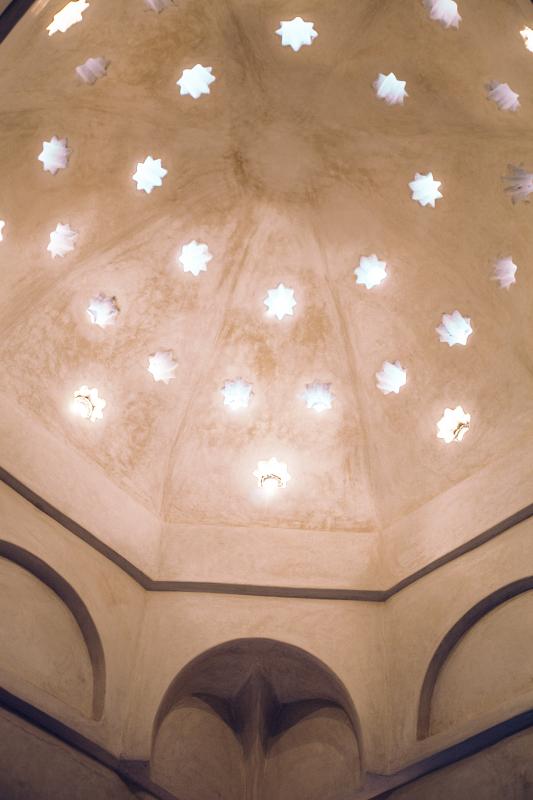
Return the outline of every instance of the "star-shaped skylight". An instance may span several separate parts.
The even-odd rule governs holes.
[[[289,21],[280,21],[280,27],[275,33],[281,37],[281,44],[284,46],[290,46],[296,53],[304,45],[311,45],[313,40],[318,36],[318,32],[314,30],[314,23],[305,21],[300,17],[296,17]]]
[[[516,279],[517,265],[512,260],[511,256],[497,260],[495,264],[492,279],[498,281],[501,288],[509,289],[512,284],[516,283]]]
[[[65,254],[74,250],[75,245],[79,234],[75,231],[71,229],[69,224],[64,224],[58,223],[55,230],[50,233],[50,240],[47,249],[51,254],[54,259],[56,256],[63,257]]]
[[[508,167],[510,174],[503,177],[502,179],[506,185],[504,191],[510,194],[513,205],[520,201],[525,201],[533,191],[533,173],[529,173],[521,166],[510,165]]]
[[[145,5],[152,10],[159,13],[170,5],[170,0],[145,0]]]
[[[159,351],[150,356],[148,370],[152,375],[155,382],[163,381],[167,385],[171,379],[175,378],[174,372],[177,367],[177,363],[173,358],[173,352],[170,350],[166,351]]]
[[[280,321],[285,315],[293,315],[293,310],[296,304],[293,289],[286,287],[281,283],[274,289],[269,289],[264,302],[268,309],[268,315],[277,317]]]
[[[90,85],[94,84],[97,80],[105,75],[109,63],[104,57],[98,57],[94,58],[89,58],[82,64],[76,67],[76,73],[84,82]]]
[[[201,95],[210,93],[209,85],[217,79],[212,74],[212,67],[205,67],[200,64],[196,64],[192,69],[184,69],[180,78],[176,83],[180,88],[180,95],[189,95],[197,100]]]
[[[439,335],[440,341],[452,346],[457,344],[466,346],[468,338],[473,332],[470,318],[463,317],[461,313],[457,310],[450,314],[444,314],[441,323],[435,330]]]
[[[257,478],[258,486],[269,491],[277,488],[285,488],[291,477],[289,473],[285,462],[280,462],[277,458],[273,457],[268,460],[259,461],[256,469],[252,474]]]
[[[437,422],[437,437],[443,439],[446,443],[450,443],[454,441],[461,442],[470,426],[471,415],[465,412],[461,406],[457,406],[455,409],[446,408],[441,419]]]
[[[72,411],[81,417],[94,422],[99,419],[103,419],[103,410],[106,405],[106,401],[99,396],[97,388],[90,388],[84,385],[74,392],[74,399],[72,405]]]
[[[495,81],[492,81],[486,85],[487,91],[487,97],[497,104],[498,108],[505,111],[516,111],[520,108],[519,95],[513,91],[507,83],[499,83]]]
[[[431,19],[440,22],[445,28],[454,27],[458,27],[462,19],[459,13],[457,3],[453,0],[424,0],[425,6],[429,13]]]
[[[37,159],[42,162],[44,171],[49,171],[53,176],[59,170],[67,167],[70,151],[67,145],[67,138],[61,139],[52,135],[51,141],[43,141],[43,148]]]
[[[361,256],[359,266],[353,271],[357,278],[355,283],[365,285],[367,289],[371,289],[384,281],[387,276],[387,265],[385,261],[380,261],[375,253],[369,256]]]
[[[162,167],[161,163],[161,159],[155,159],[148,155],[144,162],[138,162],[136,171],[132,177],[137,184],[137,189],[150,194],[154,187],[160,187],[162,184],[162,180],[167,174],[167,170]]]
[[[528,51],[533,52],[533,30],[526,26],[520,31],[520,35],[522,36],[525,46]]]
[[[392,393],[398,394],[400,390],[406,383],[406,377],[407,371],[401,365],[399,361],[393,362],[384,361],[380,372],[376,373],[376,381],[377,388],[381,390],[385,395]]]
[[[58,31],[65,32],[73,25],[82,21],[83,12],[89,7],[89,3],[85,0],[70,0],[59,12],[55,14],[52,22],[47,28],[50,37]]]
[[[442,194],[438,190],[442,183],[433,178],[433,174],[431,172],[425,175],[416,172],[414,180],[408,184],[412,192],[412,199],[418,202],[423,206],[429,205],[434,208],[436,200],[442,198]]]
[[[386,75],[380,73],[373,85],[377,94],[378,98],[385,100],[387,104],[403,104],[404,100],[408,95],[405,89],[406,85],[406,81],[398,80],[392,72]]]
[[[0,241],[3,241],[3,230],[6,224],[4,220],[0,220]]]
[[[234,410],[248,407],[252,393],[252,384],[248,383],[241,378],[225,381],[221,391],[224,397],[224,404]]]
[[[307,384],[303,396],[308,409],[313,409],[318,412],[322,412],[332,407],[333,395],[330,389],[331,385],[332,384],[315,381],[313,383]]]
[[[197,277],[201,271],[207,271],[207,265],[213,256],[209,251],[207,243],[199,243],[195,240],[193,240],[182,247],[178,260],[182,264],[184,272],[190,272]]]
[[[102,293],[93,298],[92,297],[87,310],[90,320],[94,324],[102,328],[114,323],[118,314],[118,306],[115,297],[107,297]]]

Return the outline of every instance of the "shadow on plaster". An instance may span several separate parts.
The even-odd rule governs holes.
[[[188,787],[194,789],[194,800],[205,800],[215,791],[226,800],[257,800],[274,795],[282,800],[292,795],[311,800],[319,797],[342,798],[348,784],[354,793],[363,782],[361,735],[359,719],[347,690],[334,673],[320,660],[298,647],[270,639],[257,638],[234,640],[207,650],[187,664],[176,676],[165,692],[154,720],[150,769],[150,779],[179,796]]]

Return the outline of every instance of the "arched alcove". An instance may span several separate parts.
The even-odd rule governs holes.
[[[208,800],[214,796],[229,800],[266,800],[275,796],[281,800],[297,797],[301,800],[341,800],[361,784],[361,738],[358,718],[347,691],[340,681],[326,665],[304,650],[281,642],[265,639],[241,639],[222,644],[203,653],[183,668],[164,693],[154,724],[151,763],[152,779],[178,796],[186,794],[190,800]]]
[[[426,738],[496,708],[528,691],[533,690],[530,665],[533,658],[533,639],[530,622],[533,615],[533,577],[526,577],[500,588],[479,602],[457,621],[438,646],[431,660],[425,676],[420,697],[418,717],[418,739]]]
[[[23,548],[6,541],[0,541],[0,612],[3,622],[0,632],[0,663],[2,667],[93,719],[98,719],[102,716],[105,694],[105,662],[100,636],[84,602],[66,580],[42,560]]]

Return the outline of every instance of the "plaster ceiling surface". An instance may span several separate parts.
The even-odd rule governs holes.
[[[323,531],[374,532],[394,522],[531,441],[533,422],[531,209],[526,202],[513,205],[502,181],[510,162],[532,169],[533,57],[518,33],[528,20],[521,2],[469,0],[460,4],[462,22],[456,31],[431,20],[421,0],[342,0],[294,4],[283,0],[177,0],[157,15],[140,0],[91,0],[81,23],[50,38],[45,28],[64,2],[37,2],[0,47],[2,112],[0,217],[7,221],[1,245],[0,350],[3,399],[53,436],[63,452],[80,453],[87,470],[98,467],[124,492],[165,522],[278,527]],[[266,502],[251,475],[258,460],[274,456],[287,463],[292,481]],[[448,445],[436,438],[436,424],[445,408],[460,405],[473,416],[465,441]],[[93,424],[70,414],[72,393],[82,385],[96,386],[107,403],[103,419]],[[314,22],[319,37],[296,53],[282,45],[275,29],[297,14]],[[443,314],[457,310],[472,320],[473,334],[465,347],[442,344],[435,331]],[[195,63],[212,66],[216,80],[200,99],[180,95],[176,80]],[[280,281],[295,290],[295,314],[280,321],[265,316],[264,298]],[[71,152],[68,167],[51,176],[36,158],[51,136],[67,137]],[[182,245],[193,239],[207,243],[213,258],[198,277],[183,271],[176,259]],[[120,310],[116,325],[102,329],[90,324],[85,308],[99,292],[116,297]],[[387,263],[388,278],[373,290],[356,284],[353,271],[362,256],[375,253]],[[161,160],[168,174],[151,195],[137,190],[131,175],[148,154]],[[408,185],[416,173],[431,173],[443,184],[435,209],[413,202]],[[235,414],[223,406],[222,383],[240,377],[254,385],[249,408]],[[390,106],[376,97],[372,82],[391,71],[408,84],[405,105]],[[402,362],[408,382],[398,395],[383,396],[374,377],[385,360]],[[321,414],[307,409],[300,395],[313,379],[332,384],[333,408]],[[170,384],[155,383],[147,369],[150,354],[171,349],[179,365]],[[80,233],[74,251],[54,260],[46,250],[50,234],[60,222]],[[487,99],[485,85],[492,80],[508,83],[521,98],[518,112],[504,112]],[[518,266],[517,281],[507,292],[490,279],[494,260],[510,255]],[[109,60],[107,74],[90,87],[76,77],[75,66],[100,55]],[[41,451],[36,440],[33,458],[45,468],[55,454]]]

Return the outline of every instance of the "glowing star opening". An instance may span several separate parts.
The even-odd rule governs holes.
[[[450,314],[443,314],[442,319],[442,323],[435,329],[439,336],[441,342],[447,343],[450,347],[457,344],[465,346],[469,337],[473,331],[470,318],[463,317],[461,313],[457,310]]]
[[[371,289],[383,282],[387,276],[387,262],[379,260],[376,254],[368,256],[361,256],[359,265],[354,271],[356,278],[356,284],[363,284],[367,289]]]
[[[429,205],[434,208],[436,200],[442,198],[442,194],[438,190],[441,185],[440,181],[434,180],[432,172],[425,175],[416,172],[414,180],[408,184],[412,192],[412,199],[418,202],[421,206],[425,206]]]
[[[177,367],[177,363],[173,358],[173,351],[169,350],[167,351],[159,351],[149,357],[149,363],[148,370],[152,375],[155,382],[163,381],[167,386],[170,380],[175,378],[174,372]]]
[[[184,272],[189,272],[196,276],[203,271],[207,271],[207,264],[211,261],[213,257],[208,248],[208,245],[204,243],[199,243],[195,240],[193,240],[182,247],[178,260],[182,264]]]
[[[533,30],[527,26],[519,32],[522,37],[525,45],[525,46],[528,51],[533,52]]]
[[[280,27],[275,33],[281,37],[281,42],[282,46],[290,46],[294,52],[298,52],[303,45],[311,45],[314,39],[318,36],[318,32],[314,30],[314,23],[305,21],[300,17],[296,17],[289,21],[280,21]]]
[[[330,390],[331,384],[314,381],[313,383],[307,384],[303,396],[308,409],[314,409],[315,411],[320,413],[328,409],[331,409],[334,396]]]
[[[507,83],[499,83],[495,81],[491,81],[486,86],[488,99],[496,103],[499,109],[505,111],[516,111],[520,108],[519,95],[512,90]]]
[[[270,492],[279,488],[286,488],[287,484],[291,477],[288,472],[286,463],[278,461],[274,456],[268,460],[259,461],[256,470],[252,473],[257,480],[259,487]]]
[[[87,310],[91,323],[103,328],[114,323],[119,311],[118,305],[115,297],[107,297],[102,293],[91,299]]]
[[[106,405],[106,401],[102,398],[98,396],[98,388],[89,389],[89,386],[81,386],[78,390],[74,392],[74,399],[71,406],[73,413],[83,418],[94,422],[98,419],[103,419],[103,410]]]
[[[509,289],[512,284],[516,283],[516,279],[517,265],[512,260],[511,255],[510,257],[499,259],[494,266],[494,271],[491,279],[499,282],[501,288]]]
[[[217,79],[212,74],[212,67],[205,67],[200,64],[196,64],[193,68],[183,70],[182,74],[177,84],[180,88],[180,95],[189,95],[194,99],[199,99],[202,94],[210,94],[209,85]]]
[[[508,165],[509,174],[501,179],[507,184],[504,189],[505,192],[509,193],[513,204],[527,200],[528,196],[533,192],[533,174],[526,171],[522,166]]]
[[[162,180],[167,174],[167,170],[161,167],[161,159],[155,159],[151,156],[147,156],[144,162],[137,163],[137,169],[132,178],[137,184],[138,191],[145,191],[148,195],[156,187],[162,186]]]
[[[72,25],[82,21],[83,12],[89,7],[89,3],[85,0],[71,0],[59,12],[55,14],[52,22],[47,28],[50,37],[58,31],[65,33]]]
[[[406,81],[398,80],[392,72],[386,75],[380,73],[373,85],[379,99],[383,99],[388,105],[403,104],[404,100],[408,95],[405,89],[406,85]]]
[[[453,27],[457,28],[462,19],[458,11],[458,6],[455,0],[424,0],[424,4],[429,13],[431,19],[440,22],[444,27],[448,28]]]
[[[252,394],[252,384],[248,383],[241,378],[225,382],[221,390],[224,397],[224,405],[229,406],[232,410],[236,410],[248,407]]]
[[[57,255],[62,258],[68,253],[74,250],[77,239],[79,234],[75,231],[71,229],[69,224],[64,224],[58,223],[55,230],[50,233],[50,240],[47,249],[51,254],[54,259]]]
[[[264,302],[268,309],[267,314],[270,316],[275,316],[279,321],[286,315],[293,315],[293,310],[296,304],[294,296],[294,290],[285,286],[282,282],[274,289],[269,289]]]
[[[70,150],[67,146],[67,138],[61,139],[53,135],[49,142],[45,141],[42,143],[43,148],[37,159],[42,162],[44,171],[47,171],[54,175],[61,169],[67,168]]]
[[[170,5],[170,0],[145,0],[145,5],[149,8],[157,13],[159,13]]]
[[[90,85],[94,84],[97,80],[105,75],[110,62],[101,56],[96,58],[90,58],[82,64],[76,67],[76,73],[84,82]]]
[[[392,393],[398,394],[400,390],[406,383],[406,377],[407,371],[401,365],[399,361],[393,363],[385,361],[380,372],[376,373],[376,387],[386,395]]]
[[[437,422],[437,437],[443,439],[446,443],[450,443],[454,441],[461,442],[470,427],[471,414],[465,413],[461,406],[458,406],[454,409],[446,408],[441,419]]]

